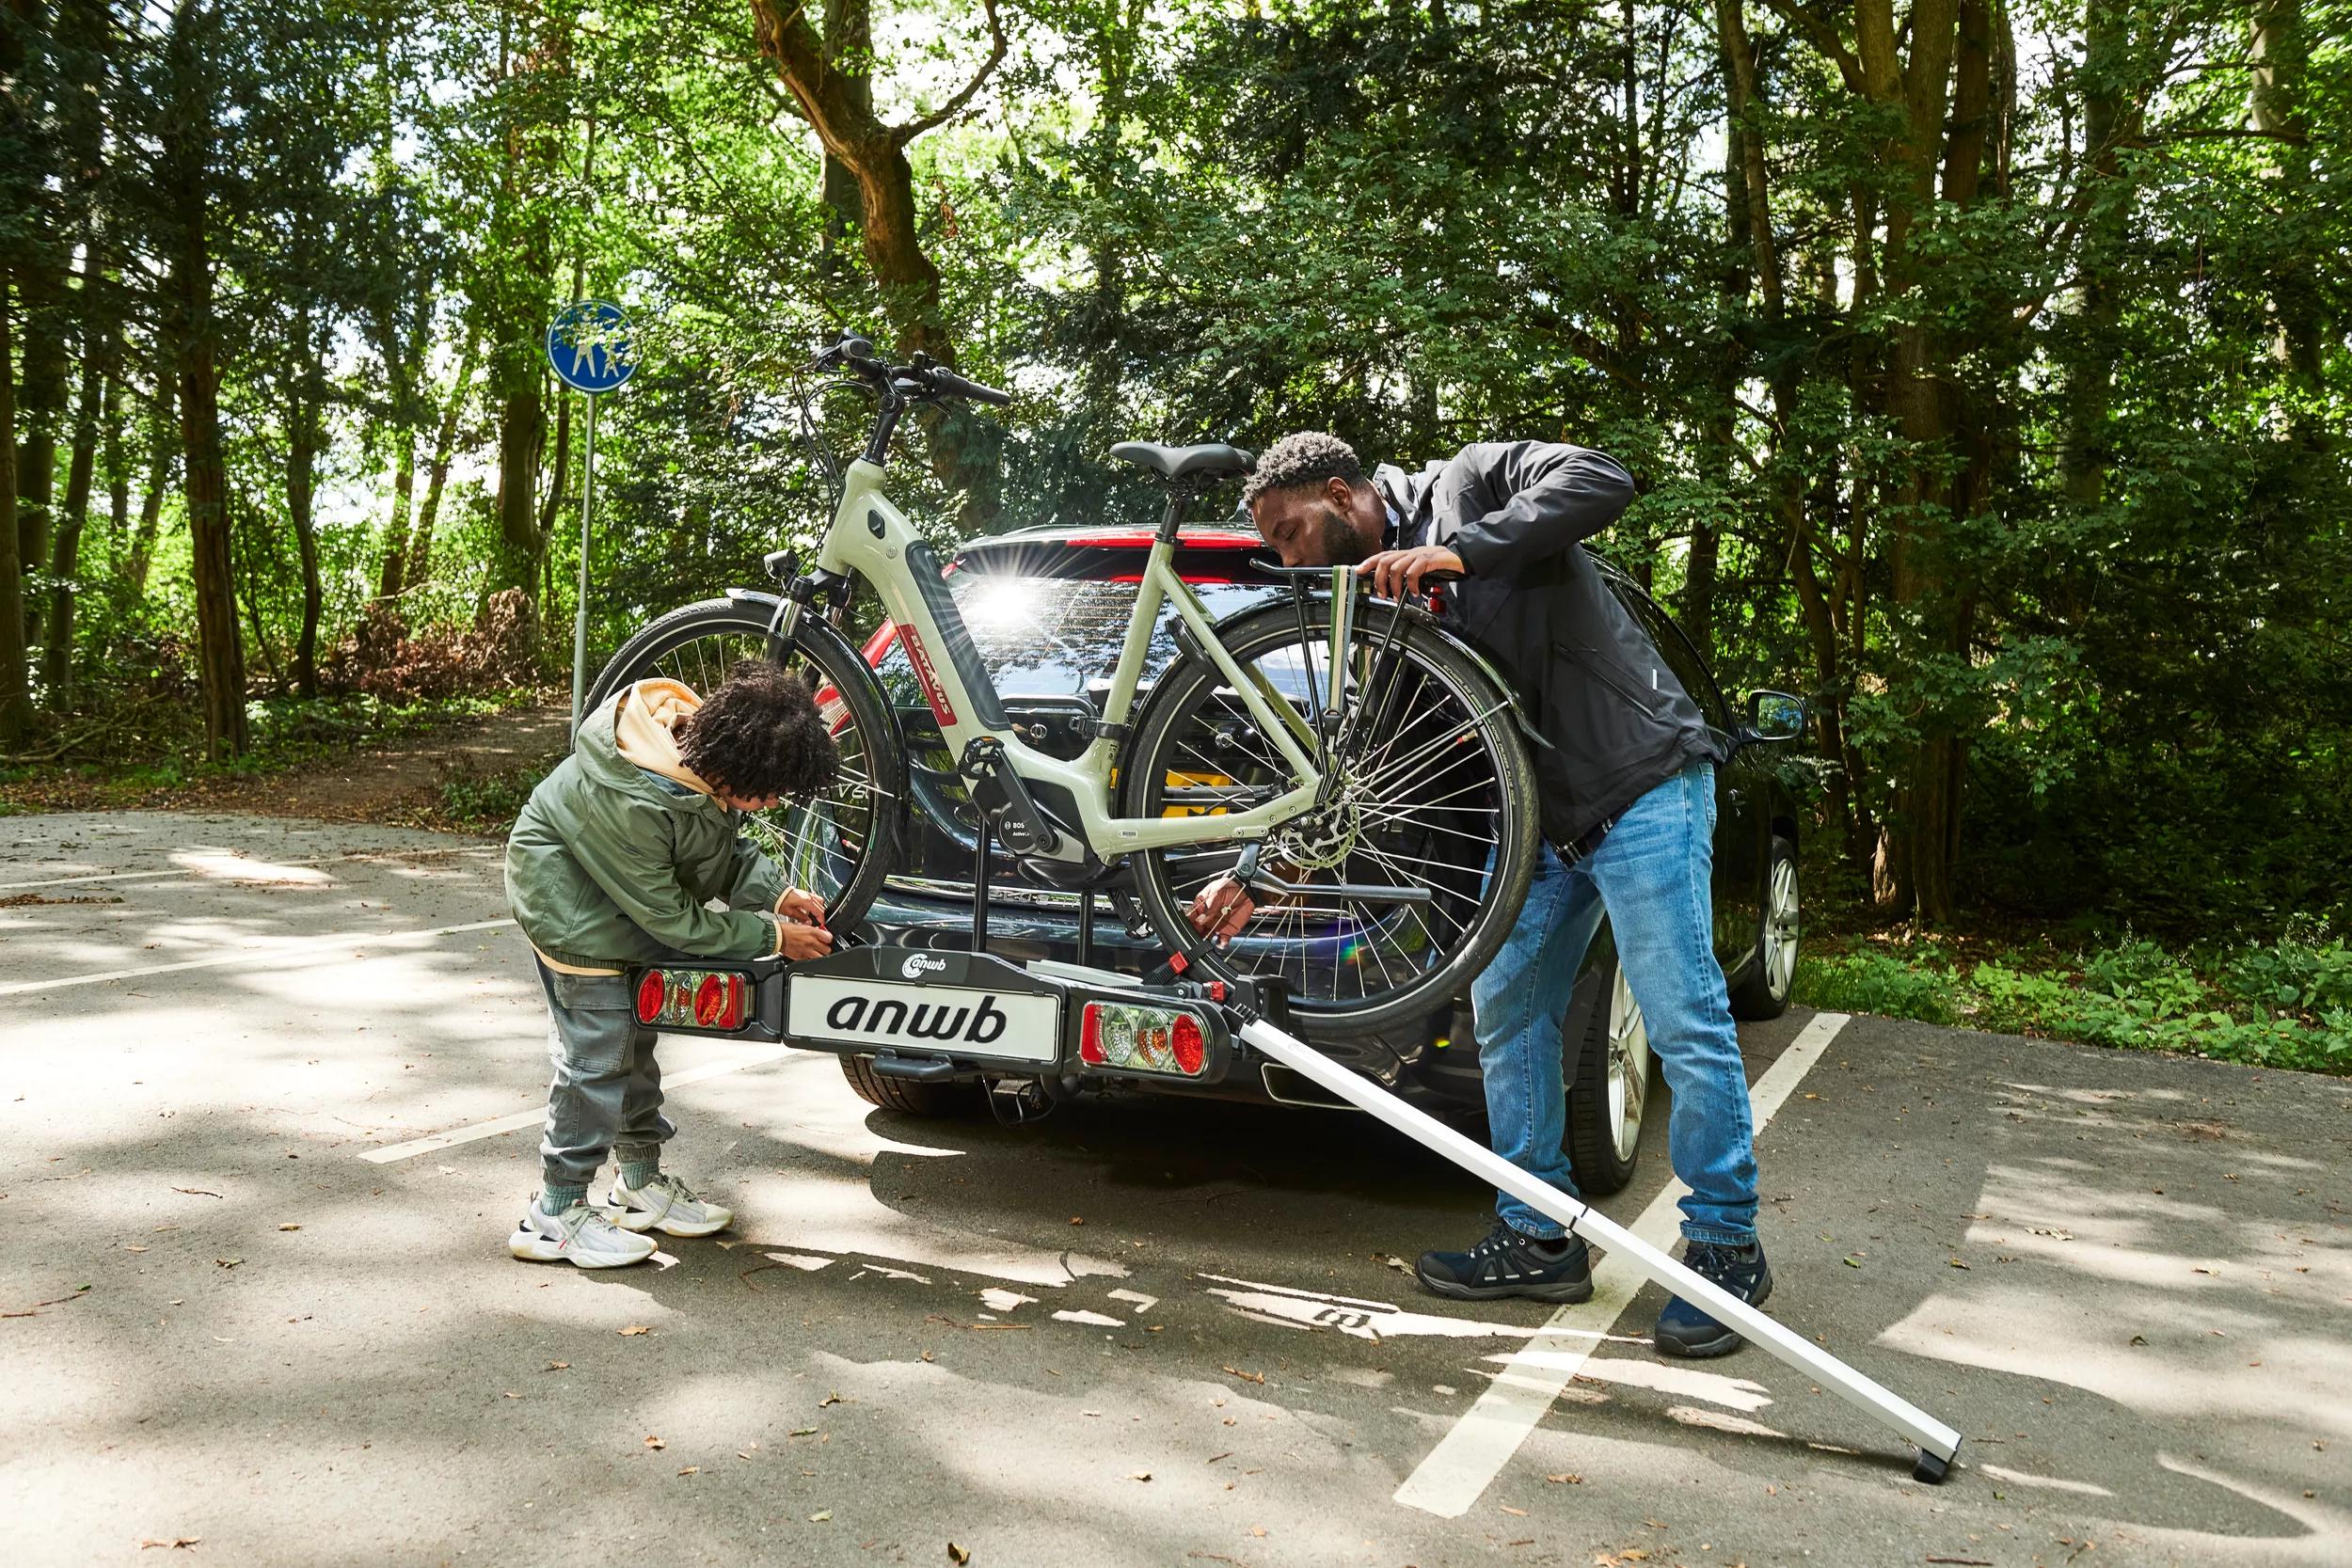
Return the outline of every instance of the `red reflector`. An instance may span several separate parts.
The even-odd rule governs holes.
[[[1082,1059],[1091,1064],[1101,1065],[1105,1059],[1101,1035],[1101,1015],[1096,1006],[1089,1006],[1083,1011],[1080,1053]]]
[[[636,998],[636,1015],[639,1022],[650,1024],[661,1016],[665,1000],[666,981],[661,970],[649,970],[644,974]]]
[[[1205,1059],[1205,1040],[1199,1021],[1187,1012],[1175,1017],[1171,1032],[1171,1048],[1178,1068],[1187,1076],[1197,1076],[1201,1072]]]

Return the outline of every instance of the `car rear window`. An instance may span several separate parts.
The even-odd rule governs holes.
[[[958,570],[947,580],[979,653],[1003,697],[1084,695],[1089,681],[1107,678],[1118,658],[1139,586],[1133,582]],[[1265,585],[1209,582],[1195,587],[1212,618],[1222,618],[1277,593]],[[1148,687],[1175,658],[1174,610],[1165,605],[1147,652],[1142,680]],[[895,641],[875,667],[895,693],[908,670],[904,649]]]

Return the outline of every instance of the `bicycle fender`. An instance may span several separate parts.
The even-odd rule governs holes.
[[[1372,608],[1391,610],[1408,618],[1418,627],[1441,640],[1471,662],[1502,693],[1518,729],[1532,746],[1547,751],[1556,749],[1536,728],[1515,684],[1505,678],[1479,647],[1450,629],[1441,620],[1420,606],[1375,597],[1368,601]],[[1216,622],[1214,628],[1222,640],[1225,629],[1253,615],[1265,613],[1270,606],[1263,604],[1240,610]],[[1313,594],[1310,598],[1327,599],[1328,594]]]
[[[862,671],[865,683],[873,695],[880,709],[896,725],[896,712],[880,679],[858,649],[819,615],[803,612],[793,634],[794,641],[829,641],[834,644],[848,665]],[[740,606],[755,607],[771,619],[784,603],[780,595],[770,592],[730,587],[724,591],[726,599]],[[903,745],[903,736],[893,736],[893,739]]]

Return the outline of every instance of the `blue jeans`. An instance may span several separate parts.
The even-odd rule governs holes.
[[[1756,1176],[1747,1086],[1723,976],[1711,942],[1711,839],[1716,814],[1712,766],[1702,760],[1639,798],[1590,855],[1570,864],[1544,845],[1521,914],[1502,950],[1472,986],[1472,1001],[1494,1151],[1534,1176],[1574,1194],[1565,1137],[1563,1026],[1575,980],[1605,908],[1612,924],[1617,954],[1672,1096],[1668,1144],[1674,1171],[1691,1190],[1681,1200],[1683,1235],[1694,1241],[1742,1244],[1756,1238]],[[1498,1215],[1524,1234],[1556,1239],[1565,1227],[1512,1196],[1498,1194]]]

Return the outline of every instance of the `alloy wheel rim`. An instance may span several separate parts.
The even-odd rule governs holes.
[[[1650,1053],[1645,1020],[1620,968],[1615,974],[1610,1006],[1608,1043],[1608,1091],[1612,1139],[1618,1161],[1629,1161],[1638,1144],[1648,1085]]]
[[[1775,999],[1788,995],[1797,958],[1800,927],[1799,900],[1796,869],[1792,862],[1784,859],[1774,865],[1765,940],[1768,986]]]

